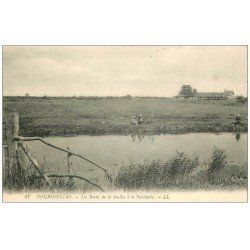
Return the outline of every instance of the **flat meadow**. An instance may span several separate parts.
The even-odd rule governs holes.
[[[247,132],[247,104],[242,104],[227,100],[208,100],[164,98],[144,97],[45,97],[3,97],[3,113],[10,112],[19,112],[20,136],[63,136],[86,135],[110,135],[115,134],[128,135],[135,131],[140,131],[147,134],[172,134],[210,132],[214,133],[227,132],[233,132],[235,128],[234,124],[236,115],[240,113],[241,119],[240,132]],[[234,166],[227,161],[228,156],[223,149],[215,149],[208,162],[203,162],[197,157],[187,155],[183,152],[177,152],[170,160],[162,162],[156,159],[150,162],[138,163],[132,163],[120,166],[117,174],[113,179],[114,189],[130,190],[181,189],[207,190],[214,189],[246,189],[248,176],[246,164]],[[37,172],[27,172],[29,163],[25,163],[23,169],[16,165],[11,173],[4,175],[4,186],[5,190],[36,189],[47,188],[45,182],[38,178]],[[76,182],[70,183],[64,178],[53,179],[53,189],[59,189],[74,190]],[[138,120],[139,114],[143,116],[144,123],[139,125],[131,125],[132,115]],[[88,191],[92,187],[88,186],[83,190]]]
[[[152,134],[170,133],[174,134],[192,132],[230,132],[234,130],[233,123],[237,114],[240,114],[242,123],[241,132],[247,132],[247,104],[236,104],[229,100],[198,100],[194,99],[182,100],[173,98],[133,97],[126,97],[3,97],[3,112],[11,111],[19,113],[20,125],[20,134],[24,136],[49,136],[76,135],[91,134],[95,135],[104,134],[129,134],[134,130],[139,128],[141,131]],[[144,123],[140,125],[131,125],[131,117],[135,116],[137,120],[139,114],[143,116]]]

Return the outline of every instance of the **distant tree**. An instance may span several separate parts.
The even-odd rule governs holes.
[[[127,95],[123,97],[127,99],[132,99],[132,96],[131,95]]]
[[[181,89],[179,93],[179,95],[181,95],[185,97],[185,98],[189,98],[194,96],[197,92],[197,90],[195,89],[193,90],[191,86],[192,85],[183,85],[181,88]]]
[[[29,97],[29,94],[27,93],[26,92],[25,97]]]
[[[237,103],[239,103],[246,104],[248,101],[247,97],[243,97],[243,95],[238,96],[238,94],[235,99]]]
[[[243,95],[238,96],[237,94],[236,99],[237,100],[243,100]]]
[[[47,95],[45,95],[41,98],[44,99],[49,99]]]

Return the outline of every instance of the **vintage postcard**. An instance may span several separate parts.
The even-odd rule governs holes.
[[[9,46],[2,46],[3,54],[3,98],[2,180],[3,202],[247,202],[248,180],[247,134],[248,126],[247,107],[248,103],[247,90],[247,46]]]

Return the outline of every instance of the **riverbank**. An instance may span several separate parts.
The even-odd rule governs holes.
[[[113,166],[113,169],[108,170],[109,175],[112,176],[112,186],[108,185],[106,177],[103,179],[100,172],[93,181],[90,177],[90,170],[85,169],[84,173],[77,175],[72,175],[75,179],[68,180],[68,176],[57,173],[56,176],[50,172],[48,166],[43,166],[43,171],[47,172],[51,182],[49,187],[44,180],[40,178],[38,172],[33,168],[29,162],[25,162],[25,167],[15,166],[9,172],[3,171],[3,191],[8,192],[46,191],[57,192],[63,191],[71,193],[79,191],[87,193],[101,190],[84,181],[89,180],[93,183],[97,184],[97,179],[99,179],[98,185],[106,192],[132,192],[136,191],[145,192],[153,192],[205,191],[224,191],[247,190],[248,186],[248,168],[247,163],[238,165],[234,165],[228,164],[227,155],[223,149],[215,148],[208,161],[204,162],[200,160],[198,156],[190,156],[184,153],[177,152],[172,158],[167,161],[154,160],[149,162],[140,163],[131,161],[130,163],[119,166]],[[85,180],[77,181],[77,176],[82,176]]]
[[[217,133],[234,131],[234,127],[232,124],[237,114],[240,114],[242,118],[241,132],[247,132],[247,105],[240,104],[236,105],[231,101],[227,100],[179,100],[171,98],[131,97],[82,97],[78,98],[54,97],[31,97],[27,98],[21,97],[3,97],[3,111],[18,112],[20,119],[20,134],[24,136],[68,136],[79,135],[130,134],[134,132],[140,132],[150,134],[177,134],[193,132],[210,132]],[[144,120],[144,124],[138,125],[131,125],[131,118],[134,114],[137,118],[142,113]]]
[[[137,190],[177,190],[236,190],[247,189],[248,181],[248,172],[247,164],[241,165],[230,165],[227,161],[227,155],[223,149],[215,148],[210,159],[206,162],[201,162],[198,156],[193,156],[191,157],[183,153],[178,152],[168,161],[163,162],[159,161],[145,162],[141,164],[131,162],[130,164],[122,166],[115,179],[115,187],[122,190],[128,190],[132,191]]]

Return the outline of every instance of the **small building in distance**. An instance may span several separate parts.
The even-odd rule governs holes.
[[[187,99],[189,98],[182,94],[178,94],[180,95],[174,96],[174,98],[181,99]]]
[[[235,98],[234,93],[234,91],[230,90],[224,90],[224,92],[197,92],[197,95],[196,93],[195,98],[201,99],[212,100],[222,100],[233,99]]]
[[[225,94],[228,98],[229,99],[234,99],[235,98],[234,91],[230,90],[226,90],[225,88],[224,92]]]

